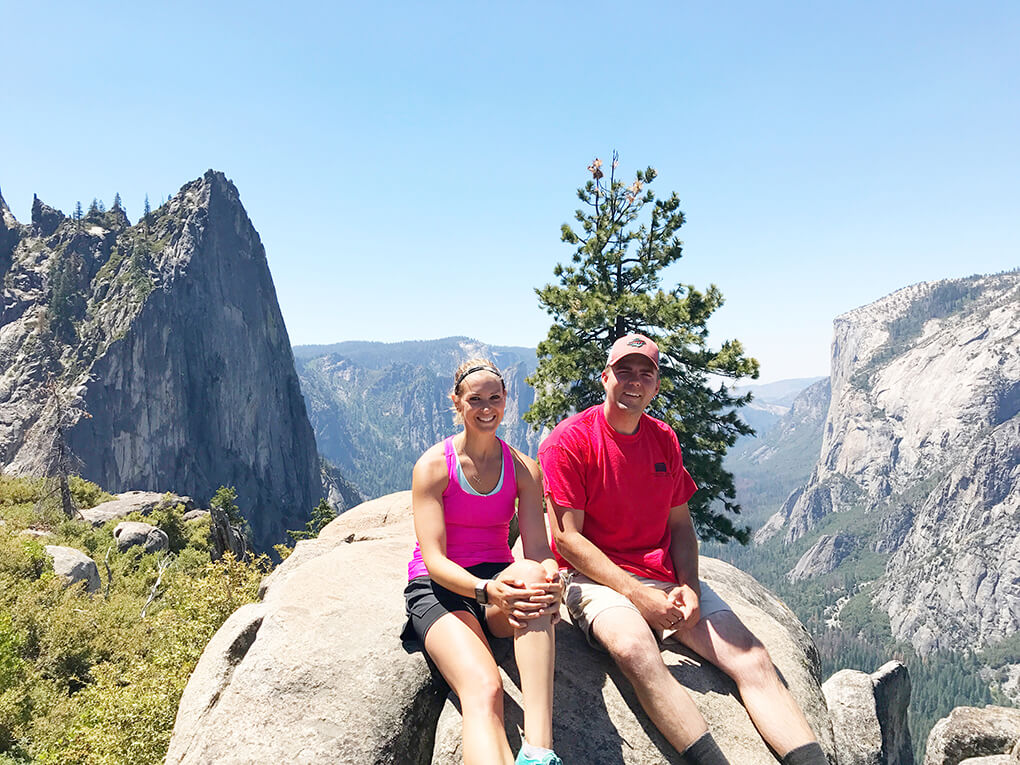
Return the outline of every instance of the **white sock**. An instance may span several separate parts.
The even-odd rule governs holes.
[[[530,758],[537,759],[553,750],[536,746],[529,744],[526,740],[522,738],[522,746],[520,752],[525,756]]]

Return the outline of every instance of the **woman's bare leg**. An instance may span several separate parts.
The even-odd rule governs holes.
[[[503,612],[490,608],[487,617],[490,630],[496,635],[503,636],[513,635],[516,662],[520,676],[524,713],[524,738],[530,745],[552,749],[553,676],[555,656],[555,638],[551,614],[526,622],[523,628],[512,627]],[[546,571],[540,564],[529,560],[522,560],[510,565],[497,577],[502,580],[512,579],[522,581],[527,585],[545,583]]]
[[[460,700],[463,726],[463,743],[462,748],[465,765],[513,765],[514,759],[506,737],[503,719],[503,692],[502,679],[481,627],[473,615],[463,611],[456,611],[439,618],[427,632],[424,643],[425,649]]]

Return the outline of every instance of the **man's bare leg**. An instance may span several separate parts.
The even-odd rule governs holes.
[[[593,636],[604,646],[633,686],[643,708],[651,720],[678,752],[683,752],[708,731],[706,722],[688,694],[673,676],[663,662],[658,642],[639,612],[627,608],[620,607],[605,610],[597,616],[592,624]]]
[[[688,630],[675,636],[679,641],[722,670],[734,680],[750,717],[764,740],[782,757],[793,750],[816,741],[814,734],[795,699],[779,678],[767,651],[761,643],[743,624],[735,614],[729,611],[721,611],[710,615]]]

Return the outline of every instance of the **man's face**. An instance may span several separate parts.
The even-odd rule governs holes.
[[[632,354],[621,359],[614,365],[604,370],[601,377],[607,400],[612,407],[632,413],[642,413],[659,390],[659,377],[657,368],[651,360],[641,354]]]

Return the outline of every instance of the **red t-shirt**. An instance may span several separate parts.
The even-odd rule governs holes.
[[[671,536],[668,521],[671,508],[687,503],[698,488],[684,466],[677,438],[672,429],[661,421],[643,414],[637,432],[631,435],[619,434],[607,424],[601,403],[562,421],[540,445],[539,456],[544,478],[544,493],[560,506],[584,511],[583,534],[616,564],[631,573],[667,582],[677,581],[669,551]],[[559,566],[570,567],[553,545]]]

